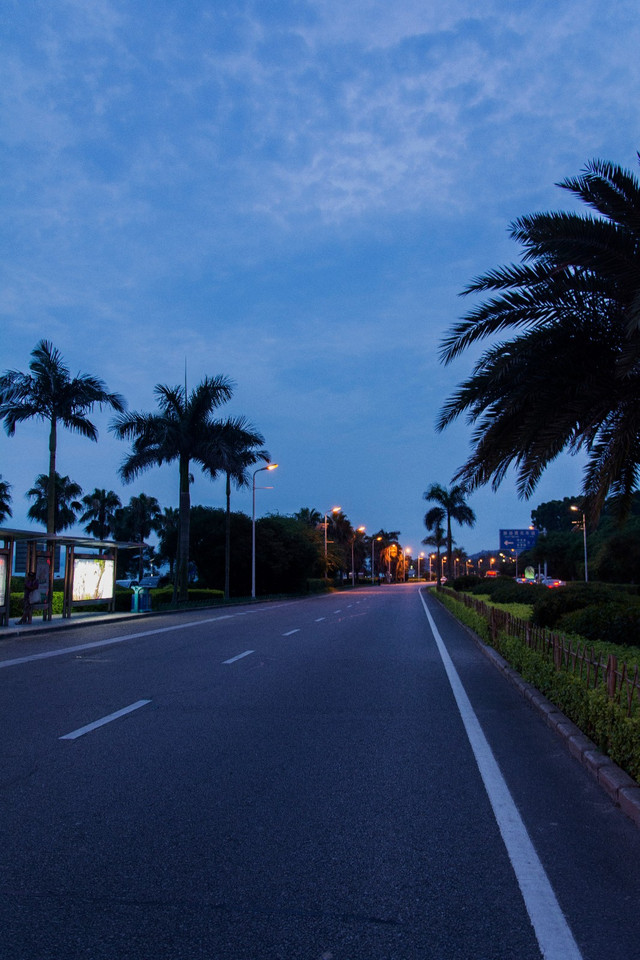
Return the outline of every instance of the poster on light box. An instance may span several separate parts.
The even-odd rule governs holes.
[[[114,569],[114,560],[101,557],[91,558],[74,558],[73,565],[73,584],[72,599],[74,603],[106,601],[113,599]]]

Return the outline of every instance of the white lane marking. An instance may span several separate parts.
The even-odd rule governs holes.
[[[61,740],[73,740],[104,725],[113,721],[138,709],[151,702],[149,699],[144,699],[119,710],[111,714],[75,730],[58,738]]]
[[[319,617],[318,619],[317,617],[315,621],[316,623],[324,621],[327,618],[323,617]]]
[[[210,618],[167,627],[133,633],[78,645],[26,656],[9,660],[0,661],[0,669],[35,661],[47,659],[87,650],[94,649],[127,641],[200,626],[223,620],[232,619],[234,615],[225,615],[217,617]]]
[[[291,630],[281,635],[284,636],[290,636],[300,631],[300,627],[295,629]]]
[[[550,882],[533,845],[457,672],[421,593],[420,597],[450,684],[469,740],[515,874],[543,956],[547,960],[582,960],[582,956],[558,902]]]
[[[223,664],[230,664],[235,662],[256,652],[252,650],[247,650],[242,653],[224,661],[223,660]]]
[[[340,609],[334,611],[334,614],[338,614],[342,612],[342,610]]]

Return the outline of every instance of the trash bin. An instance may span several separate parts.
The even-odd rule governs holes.
[[[150,587],[137,585],[137,586],[132,587],[131,612],[147,612],[151,611],[151,604]]]

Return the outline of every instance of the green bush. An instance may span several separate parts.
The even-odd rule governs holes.
[[[464,575],[453,580],[452,585],[453,589],[458,592],[462,591],[466,592],[470,591],[473,587],[484,582],[478,575]]]
[[[583,608],[560,616],[556,626],[563,632],[578,634],[590,643],[600,641],[627,646],[640,646],[640,601],[630,597],[626,603],[608,602],[600,604],[591,604]]]
[[[532,621],[535,625],[554,629],[562,616],[587,607],[603,605],[610,603],[619,603],[632,598],[633,592],[622,587],[597,583],[574,583],[563,587],[550,589],[546,587],[536,594],[532,616]]]
[[[308,578],[306,582],[307,586],[307,593],[319,593],[323,592],[327,589],[327,585],[324,578]]]

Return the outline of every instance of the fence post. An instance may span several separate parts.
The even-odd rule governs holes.
[[[617,682],[617,659],[615,655],[609,654],[607,662],[606,673],[606,678],[607,694],[610,699],[615,699]]]

